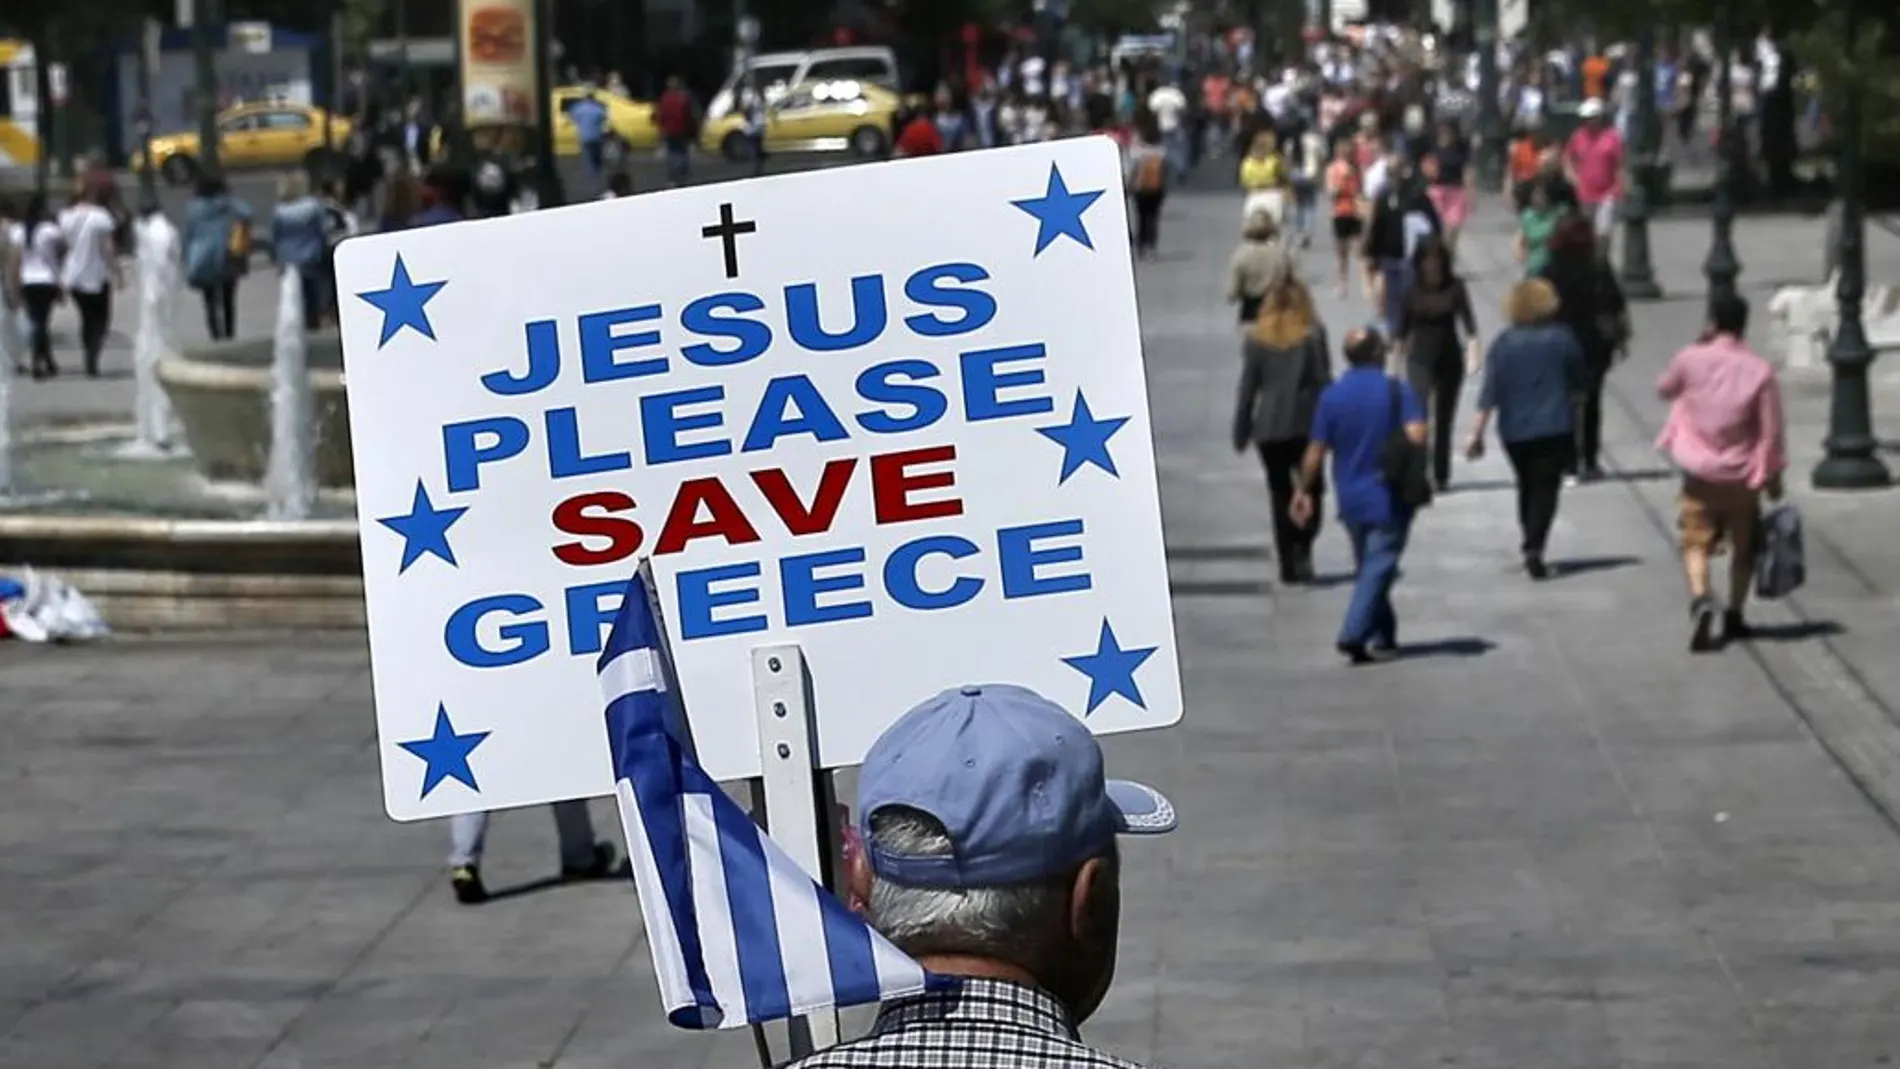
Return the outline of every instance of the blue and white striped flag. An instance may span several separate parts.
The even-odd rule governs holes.
[[[598,663],[621,817],[664,1008],[671,1023],[687,1029],[730,1028],[915,994],[927,989],[926,973],[805,872],[711,780],[693,758],[672,679],[664,632],[657,624],[649,585],[635,575]]]

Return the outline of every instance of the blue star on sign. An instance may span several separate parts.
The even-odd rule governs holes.
[[[1034,254],[1038,256],[1060,236],[1068,235],[1086,248],[1093,250],[1091,239],[1081,217],[1103,194],[1105,190],[1070,192],[1056,164],[1051,164],[1046,192],[1040,197],[1011,201],[1013,205],[1038,220],[1039,226]]]
[[[400,748],[425,762],[421,797],[426,798],[444,779],[454,779],[475,792],[480,790],[469,763],[470,754],[491,734],[486,731],[457,734],[444,705],[439,704],[431,737],[399,743]]]
[[[378,348],[383,347],[405,327],[411,328],[430,340],[435,340],[435,334],[424,307],[447,285],[446,280],[422,283],[413,282],[401,254],[395,260],[390,284],[386,289],[361,292],[356,295],[383,313]]]
[[[1102,624],[1095,652],[1061,658],[1063,662],[1089,678],[1090,686],[1085,715],[1091,714],[1112,695],[1120,695],[1144,710],[1145,703],[1133,674],[1157,651],[1158,647],[1130,648],[1121,647],[1106,617]]]
[[[1064,447],[1063,459],[1058,483],[1064,483],[1086,464],[1092,464],[1119,479],[1119,473],[1109,450],[1108,441],[1129,421],[1129,417],[1099,419],[1095,417],[1082,393],[1078,389],[1069,423],[1037,428],[1038,433]]]
[[[405,540],[399,575],[426,554],[434,555],[452,566],[459,566],[448,540],[448,530],[468,511],[467,507],[437,509],[430,500],[422,482],[418,480],[411,511],[405,515],[379,518],[377,522],[400,535]]]

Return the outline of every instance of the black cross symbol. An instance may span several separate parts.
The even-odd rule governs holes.
[[[702,236],[709,239],[718,237],[723,244],[725,274],[729,280],[738,276],[738,252],[736,240],[738,236],[757,232],[756,221],[735,221],[733,206],[730,202],[720,205],[720,222],[715,225],[708,225],[702,229]]]

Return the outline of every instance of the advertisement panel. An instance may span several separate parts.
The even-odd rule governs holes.
[[[535,106],[535,0],[460,0],[458,25],[463,109],[467,122],[483,124],[509,123],[532,125],[538,112]]]

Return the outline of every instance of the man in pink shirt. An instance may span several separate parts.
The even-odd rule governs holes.
[[[1672,406],[1657,444],[1683,472],[1679,519],[1682,556],[1691,600],[1691,651],[1704,652],[1749,634],[1742,611],[1751,586],[1762,494],[1779,501],[1786,462],[1781,395],[1773,367],[1743,342],[1749,311],[1746,300],[1732,295],[1712,302],[1710,327],[1702,340],[1676,354],[1658,381],[1658,394]],[[1717,605],[1710,591],[1711,557],[1726,539],[1731,551],[1729,596],[1719,643],[1713,629]]]
[[[1578,113],[1582,121],[1566,143],[1563,159],[1566,176],[1575,188],[1582,211],[1592,220],[1599,244],[1607,257],[1614,230],[1618,205],[1621,199],[1624,147],[1621,135],[1606,121],[1603,100],[1593,97],[1581,103]]]

